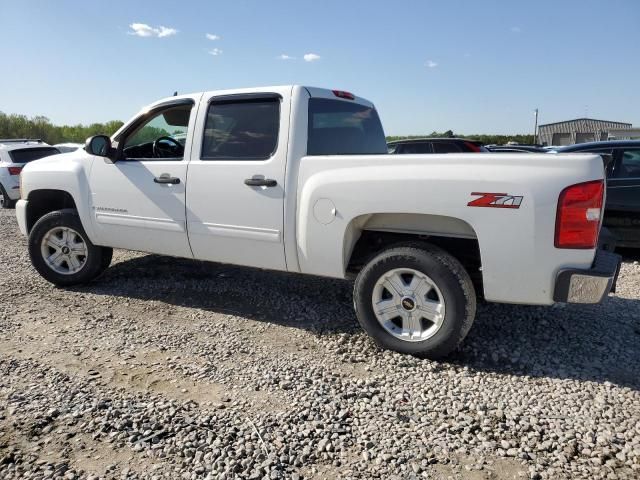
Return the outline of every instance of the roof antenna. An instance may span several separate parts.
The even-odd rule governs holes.
[[[177,90],[176,92],[175,90],[173,96],[177,96],[178,94]]]

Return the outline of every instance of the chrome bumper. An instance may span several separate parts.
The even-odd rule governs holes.
[[[568,269],[560,271],[556,278],[554,293],[554,302],[590,304],[602,302],[610,292],[615,292],[615,286],[621,263],[621,257],[616,254],[602,250],[598,250],[591,269],[586,270],[574,269]]]

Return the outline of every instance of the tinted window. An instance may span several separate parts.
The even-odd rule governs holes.
[[[375,109],[364,105],[343,101],[318,98],[310,98],[309,103],[308,141],[307,150],[308,155],[339,155],[362,154],[387,154],[387,148],[381,122]]]
[[[270,158],[276,150],[278,141],[279,124],[280,100],[276,98],[239,101],[229,101],[218,103],[212,103],[209,107],[205,127],[201,158],[205,160],[224,159],[230,159],[261,160]]]
[[[640,178],[640,149],[636,149],[632,150],[626,150],[624,151],[621,163],[621,167],[618,171],[617,176],[619,178]]]
[[[455,144],[450,142],[434,142],[433,145],[434,153],[460,153],[461,149]]]
[[[12,161],[16,163],[25,163],[52,155],[61,153],[55,148],[51,147],[46,147],[44,148],[34,148],[14,150],[8,152],[11,157]]]
[[[403,144],[401,147],[401,153],[406,154],[428,154],[432,153],[431,146],[427,141],[422,143],[413,143]]]

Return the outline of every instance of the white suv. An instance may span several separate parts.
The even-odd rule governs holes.
[[[26,163],[51,155],[60,154],[59,150],[39,140],[27,139],[0,139],[0,208],[12,208],[20,196],[19,185],[19,176],[22,169]]]

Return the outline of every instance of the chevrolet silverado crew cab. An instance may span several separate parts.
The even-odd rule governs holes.
[[[449,354],[464,339],[475,317],[477,296],[493,302],[547,305],[557,302],[593,303],[602,301],[613,287],[620,261],[617,255],[597,249],[605,188],[603,162],[599,154],[468,154],[388,155],[382,125],[373,104],[348,92],[293,86],[205,92],[167,98],[145,108],[111,137],[97,136],[88,139],[84,149],[27,164],[22,172],[21,196],[16,211],[21,232],[28,237],[28,250],[34,267],[45,279],[62,287],[91,281],[109,266],[113,248],[337,278],[355,278],[354,305],[359,323],[381,347],[434,358]]]

